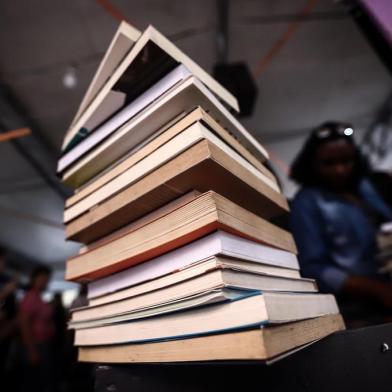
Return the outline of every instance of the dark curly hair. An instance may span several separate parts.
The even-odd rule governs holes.
[[[46,265],[37,265],[39,266],[35,266],[31,273],[30,277],[31,281],[33,281],[35,280],[37,276],[43,275],[50,276],[52,272],[51,268]]]
[[[356,145],[354,140],[347,130],[353,128],[350,123],[345,123],[332,121],[328,121],[313,129],[310,135],[303,146],[301,150],[291,165],[290,178],[299,184],[305,186],[318,186],[323,185],[322,180],[315,170],[314,158],[318,149],[322,146],[331,141],[344,139],[355,148],[355,164],[351,181],[351,185],[355,186],[358,182],[368,171],[369,166],[367,162]]]

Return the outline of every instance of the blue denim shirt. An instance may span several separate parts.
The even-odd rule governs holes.
[[[347,275],[372,276],[377,275],[377,266],[374,258],[376,251],[376,233],[377,229],[362,209],[323,189],[310,187],[301,189],[296,195],[292,204],[290,221],[292,230],[299,252],[299,260],[303,276],[316,278],[321,290],[325,292],[339,292],[343,285]],[[385,221],[392,220],[392,211],[383,201],[369,181],[364,178],[359,185],[359,193],[366,205]]]

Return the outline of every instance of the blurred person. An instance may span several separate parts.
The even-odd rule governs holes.
[[[336,294],[343,314],[349,325],[356,326],[380,322],[384,320],[384,315],[389,314],[392,308],[392,291],[391,284],[378,274],[375,256],[377,252],[376,239],[377,229],[381,223],[392,220],[392,211],[368,179],[368,166],[356,145],[351,135],[353,127],[349,124],[334,122],[327,122],[313,130],[293,164],[291,170],[291,178],[302,186],[293,201],[291,208],[291,228],[298,247],[301,270],[304,276],[317,279],[321,291]]]
[[[67,313],[66,309],[63,304],[62,298],[62,294],[60,292],[56,292],[53,297],[52,304],[53,313],[54,331],[54,342],[57,347],[63,347],[65,338],[65,334],[67,325]]]
[[[68,361],[69,365],[68,370],[68,389],[73,392],[86,392],[93,391],[94,387],[94,366],[89,363],[82,363],[77,361],[78,353],[77,347],[73,346],[74,338],[74,330],[68,330]],[[73,301],[70,307],[71,310],[88,305],[87,290],[87,284],[81,284],[77,297]]]
[[[52,301],[54,329],[53,347],[54,363],[53,361],[54,369],[54,386],[56,391],[60,391],[65,389],[65,370],[66,362],[67,324],[67,311],[63,304],[62,293],[60,292],[56,292],[53,297]]]
[[[391,173],[377,171],[373,171],[369,174],[369,178],[371,182],[376,189],[379,194],[383,199],[386,204],[392,209],[392,177]]]
[[[17,286],[17,282],[5,274],[5,261],[6,253],[5,249],[0,248],[0,379],[3,380],[3,386],[4,384],[4,379],[8,377],[7,366],[8,364],[11,346],[12,341],[15,335],[17,325],[16,318],[17,307],[15,294]]]
[[[30,284],[30,288],[26,293],[20,304],[19,313],[20,330],[22,342],[22,371],[23,375],[21,391],[36,391],[45,392],[53,390],[53,341],[55,333],[55,328],[53,318],[53,305],[43,301],[42,296],[48,285],[51,274],[51,270],[46,266],[38,266],[32,272]]]
[[[70,305],[70,310],[77,308],[86,306],[88,305],[87,290],[87,284],[81,284],[78,294],[78,295],[72,302],[71,307]]]

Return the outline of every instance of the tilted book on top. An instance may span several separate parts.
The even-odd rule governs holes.
[[[136,41],[141,37],[141,32],[124,21],[122,21],[115,34],[98,68],[81,102],[77,112],[71,124],[71,128],[73,126],[107,81]]]
[[[235,97],[230,93],[206,72],[153,27],[149,26],[115,69],[105,83],[99,90],[97,80],[102,80],[100,72],[96,73],[94,85],[78,112],[79,116],[72,124],[65,137],[62,150],[66,151],[71,144],[75,143],[74,139],[85,124],[98,108],[110,91],[117,90],[126,92],[128,102],[135,98],[177,65],[181,63],[204,84],[220,99],[233,109],[239,110],[238,103]],[[105,65],[109,62],[110,52],[106,57]],[[93,99],[93,91],[97,90]],[[108,70],[103,66],[101,70]]]

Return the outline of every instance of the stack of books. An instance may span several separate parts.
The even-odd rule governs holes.
[[[153,27],[148,27],[143,34],[123,22],[117,31],[66,135],[58,168],[62,180],[76,190],[66,202],[65,219],[67,238],[84,244],[78,255],[67,261],[66,279],[77,282],[87,282],[89,305],[73,311],[69,326],[75,330],[75,344],[79,349],[79,360],[94,362],[165,362],[239,360],[270,360],[345,328],[333,295],[318,294],[314,280],[301,278],[293,239],[290,233],[271,223],[269,219],[288,212],[288,205],[273,174],[264,166],[269,154],[230,112],[238,109],[238,100]]]

